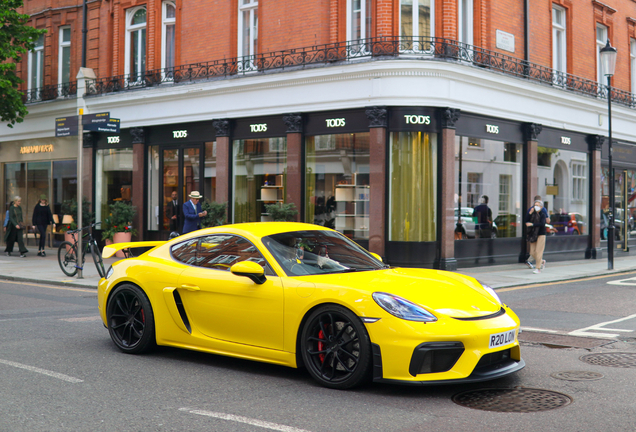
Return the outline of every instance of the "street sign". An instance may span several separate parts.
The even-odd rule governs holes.
[[[62,118],[56,118],[55,123],[55,136],[57,137],[78,136],[78,116],[69,116]]]
[[[103,113],[87,114],[83,115],[82,120],[82,124],[85,126],[94,124],[98,124],[102,125],[109,122],[110,116],[110,112],[105,112]]]
[[[84,130],[87,131],[101,132],[110,133],[120,133],[120,119],[110,118],[107,122],[103,122],[87,124],[84,124]]]

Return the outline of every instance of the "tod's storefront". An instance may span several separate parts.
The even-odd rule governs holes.
[[[101,134],[87,144],[93,154],[93,202],[98,222],[104,217],[110,204],[121,199],[137,206],[140,239],[166,239],[176,226],[171,223],[171,205],[181,205],[193,189],[202,193],[206,200],[227,203],[229,223],[269,221],[268,204],[294,203],[300,221],[333,228],[380,255],[390,264],[445,269],[476,265],[514,263],[526,259],[523,220],[534,196],[541,195],[552,220],[546,251],[551,260],[601,257],[601,184],[590,180],[601,176],[600,137],[472,114],[449,108],[409,107],[367,107],[362,109],[311,113],[293,113],[257,118],[225,119],[122,130],[119,135]],[[492,226],[486,235],[474,225],[473,210],[486,196],[492,215]],[[4,163],[5,192],[8,179],[15,178],[13,165]],[[631,204],[629,187],[625,192],[625,215]],[[54,161],[49,176],[54,179]]]

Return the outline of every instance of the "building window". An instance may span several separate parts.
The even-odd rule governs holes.
[[[363,39],[372,37],[372,21],[371,12],[372,14],[371,0],[349,0],[347,3],[347,21],[348,23],[346,36],[348,41],[359,41]]]
[[[631,39],[630,45],[631,47],[631,51],[630,55],[631,61],[631,88],[632,88],[631,92],[636,95],[636,39]]]
[[[127,11],[126,32],[126,73],[129,74],[129,81],[136,82],[141,80],[145,72],[146,62],[146,11],[145,7],[131,9]]]
[[[473,45],[473,0],[458,0],[458,31],[459,41],[469,45]]]
[[[61,27],[59,30],[59,46],[58,53],[59,51],[58,68],[58,82],[59,84],[71,82],[71,27]]]
[[[604,76],[604,72],[602,69],[602,64],[600,60],[600,50],[606,45],[608,38],[608,30],[606,26],[597,23],[596,32],[596,43],[597,47],[596,51],[597,71],[597,81],[600,85],[604,85],[605,80]]]
[[[421,132],[392,132],[390,138],[390,156],[389,241],[401,241],[420,242],[436,240],[437,202],[437,138],[436,134]]]
[[[340,231],[349,238],[365,240],[369,238],[369,197],[370,193],[369,178],[370,148],[368,131],[363,133],[324,135],[306,137],[305,149],[306,167],[306,187],[305,222],[328,227]]]
[[[243,57],[248,56],[252,57],[257,54],[258,46],[258,0],[241,0],[239,6],[238,39],[238,56]],[[249,66],[253,66],[252,59],[249,59]]]
[[[164,69],[168,68],[169,69],[175,67],[175,40],[176,18],[176,8],[174,2],[163,2],[162,17],[162,48],[161,67]],[[163,72],[168,78],[172,79],[173,71]]]
[[[552,66],[555,71],[565,74],[567,70],[566,32],[566,10],[553,4],[552,15],[552,45],[553,57]]]
[[[430,49],[431,45],[429,39],[434,36],[434,2],[431,0],[400,0],[400,36],[404,39],[401,44],[401,48],[405,50],[413,49],[419,51]]]
[[[97,150],[95,162],[95,197],[94,201],[95,209],[95,218],[96,222],[103,222],[110,212],[110,205],[118,201],[131,202],[133,162],[133,153],[132,148],[122,148],[120,149],[101,149]]]
[[[499,203],[498,207],[499,213],[510,213],[512,206],[511,198],[512,176],[505,174],[499,174]]]
[[[32,90],[43,87],[44,73],[44,35],[40,35],[33,49],[29,54],[29,90]]]
[[[480,196],[482,195],[483,185],[483,173],[472,173],[468,172],[467,175],[467,186],[466,201],[466,205],[470,207],[476,207],[479,203]]]
[[[586,180],[586,164],[575,162],[573,162],[572,167],[573,195],[572,196],[573,200],[580,201],[587,199]]]

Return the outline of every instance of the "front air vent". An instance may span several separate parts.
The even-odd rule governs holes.
[[[483,316],[475,317],[453,317],[454,319],[464,321],[475,321],[489,319],[497,317],[505,314],[506,312],[503,306],[500,310],[492,314]]]

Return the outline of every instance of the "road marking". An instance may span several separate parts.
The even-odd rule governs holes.
[[[559,332],[555,330],[543,329],[539,328],[527,327],[523,326],[525,327],[521,327],[521,330],[526,331],[530,331],[548,333],[557,333]]]
[[[310,432],[306,430],[279,424],[246,417],[223,413],[213,412],[201,410],[197,410],[188,408],[181,408],[178,410],[194,414],[216,418],[234,422],[243,423],[272,430],[284,432]]]
[[[56,378],[65,381],[72,383],[79,383],[83,382],[83,380],[66,375],[31,366],[26,365],[15,362],[0,359],[0,363],[34,372],[42,374]]]
[[[616,337],[620,336],[620,333],[598,333],[590,332],[587,330],[604,331],[633,332],[633,330],[621,329],[608,328],[604,328],[605,325],[612,324],[619,322],[625,321],[634,318],[636,318],[636,314],[628,316],[619,319],[601,323],[588,327],[580,329],[575,330],[569,333],[570,335],[581,336],[601,337],[605,338],[610,337]]]
[[[621,285],[636,286],[636,277],[634,278],[632,278],[615,281],[610,281],[606,283],[608,284],[617,285]],[[631,282],[626,282],[629,281]]]
[[[539,284],[533,284],[514,287],[509,288],[505,288],[495,289],[496,292],[505,292],[518,290],[532,288],[537,288],[541,287],[558,285],[563,284],[575,283],[579,283],[583,281],[594,280],[602,279],[617,276],[617,274],[612,274],[608,275],[605,275],[586,278],[579,278],[571,280],[563,281],[551,282]],[[636,272],[631,272],[621,273],[627,275],[636,273]]]
[[[91,316],[89,317],[68,318],[59,319],[62,321],[69,322],[86,322],[101,321],[101,317],[99,316]]]

